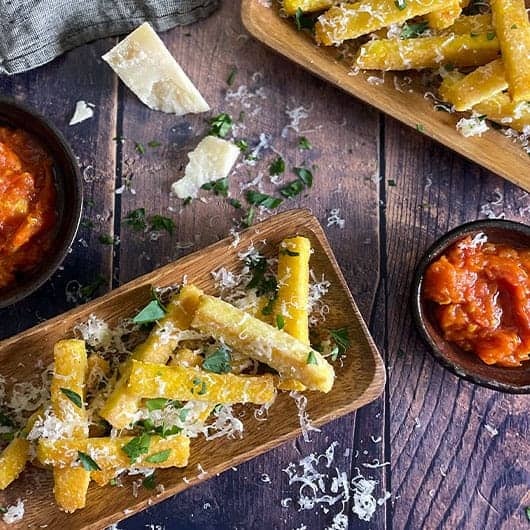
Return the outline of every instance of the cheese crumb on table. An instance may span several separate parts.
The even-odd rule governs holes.
[[[4,523],[8,524],[12,524],[18,522],[22,520],[24,515],[24,501],[19,498],[16,504],[9,506],[3,516]]]
[[[73,115],[69,122],[69,126],[75,125],[93,117],[95,105],[87,102],[83,100],[79,100],[76,104],[75,110]]]
[[[188,154],[189,161],[186,167],[184,177],[172,184],[171,189],[172,194],[182,199],[190,197],[195,198],[201,186],[209,182],[225,178],[227,177],[239,155],[240,150],[236,145],[229,141],[213,136],[207,136],[199,143],[195,149]]]
[[[174,58],[151,26],[146,22],[139,27],[102,57],[113,69],[124,83],[135,93],[142,102],[152,109],[179,115],[204,112],[208,111],[210,107]]]

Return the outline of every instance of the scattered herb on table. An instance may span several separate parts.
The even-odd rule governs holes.
[[[222,113],[212,118],[209,122],[210,124],[210,129],[208,134],[223,138],[230,132],[233,123],[231,117],[226,113]]]
[[[251,205],[262,206],[268,209],[274,209],[278,207],[283,201],[283,199],[274,197],[254,190],[248,190],[246,193],[246,199]]]
[[[309,141],[305,136],[303,136],[299,138],[299,140],[298,147],[302,150],[308,150],[312,149],[312,146]]]
[[[141,155],[145,154],[145,147],[142,143],[138,142],[135,142],[135,149],[137,153]]]
[[[148,147],[152,148],[156,148],[161,146],[162,145],[161,142],[160,142],[156,140],[152,140],[147,143]]]
[[[202,185],[201,189],[213,191],[215,195],[221,195],[225,197],[228,196],[228,191],[229,187],[228,178],[226,177],[210,182],[208,182]]]
[[[238,70],[236,66],[233,66],[230,71],[226,81],[227,85],[232,86],[235,80]]]
[[[280,194],[286,198],[292,198],[301,193],[304,189],[304,185],[299,179],[288,184],[280,189]]]
[[[253,223],[255,216],[255,209],[252,205],[247,211],[241,222],[244,227],[250,227]]]
[[[156,479],[154,471],[153,473],[145,478],[142,482],[143,486],[147,489],[149,490],[153,490],[156,486]]]
[[[139,208],[129,212],[124,219],[125,224],[132,227],[133,230],[138,231],[144,231],[147,227],[145,216],[145,208]]]
[[[241,139],[235,141],[235,145],[244,153],[248,151],[249,147],[249,145],[247,141],[243,139]]]
[[[176,226],[174,221],[170,218],[159,215],[153,215],[148,219],[150,224],[149,231],[161,231],[165,230],[171,235],[173,235]]]
[[[85,228],[90,229],[94,228],[94,222],[89,219],[82,219],[80,223],[81,227]]]
[[[273,160],[269,166],[269,174],[272,176],[278,175],[282,174],[285,170],[285,163],[282,157],[278,156],[275,160]]]
[[[311,187],[313,183],[313,176],[311,171],[306,168],[300,167],[295,167],[294,169],[293,167],[293,172],[297,175],[301,182],[307,187]]]
[[[108,245],[114,245],[115,243],[115,238],[112,236],[108,234],[100,234],[98,238],[98,239],[101,244]]]
[[[240,209],[242,206],[240,201],[234,198],[230,198],[229,201],[230,205],[237,209]]]
[[[98,275],[95,280],[91,283],[81,287],[79,290],[80,295],[87,300],[91,298],[97,291],[100,287],[106,283],[106,280],[100,275]]]

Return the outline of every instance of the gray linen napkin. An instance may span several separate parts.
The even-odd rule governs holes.
[[[219,0],[0,0],[0,74],[14,74],[26,71],[46,63],[70,49],[95,39],[122,34],[129,32],[145,21],[149,21],[157,31],[164,31],[178,25],[190,24],[209,15],[218,7]]]

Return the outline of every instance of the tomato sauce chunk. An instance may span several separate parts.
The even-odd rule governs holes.
[[[423,290],[423,296],[435,303],[435,315],[446,340],[453,342],[465,350],[474,352],[485,364],[516,367],[530,358],[530,250],[520,249],[489,242],[483,233],[473,238],[467,237],[454,245],[440,258],[429,266],[425,274]]]
[[[51,245],[54,226],[57,218],[56,209],[56,196],[52,168],[52,159],[34,137],[22,130],[15,130],[5,127],[0,127],[0,291],[15,283],[19,274],[30,272],[43,260]]]

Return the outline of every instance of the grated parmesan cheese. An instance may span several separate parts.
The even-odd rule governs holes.
[[[3,516],[3,521],[7,524],[13,524],[18,522],[22,520],[24,516],[24,500],[18,498],[16,504],[9,506]]]
[[[489,130],[489,128],[484,118],[477,115],[473,115],[469,118],[462,118],[457,122],[456,127],[459,132],[465,137],[480,136],[485,132]]]
[[[343,229],[345,225],[345,220],[340,217],[340,210],[339,208],[335,208],[330,211],[330,214],[327,219],[327,227],[330,227],[335,225],[339,226],[339,228]]]
[[[308,118],[309,114],[310,108],[306,108],[302,106],[299,106],[292,109],[288,107],[286,108],[285,113],[290,118],[290,122],[284,127],[281,133],[281,138],[287,138],[289,129],[294,130],[296,133],[300,133],[300,122],[304,119]]]

